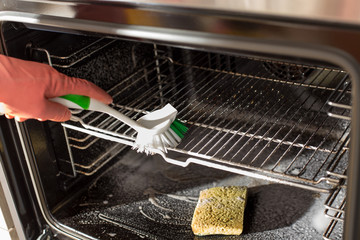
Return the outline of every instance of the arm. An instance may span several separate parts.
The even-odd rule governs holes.
[[[112,99],[105,91],[88,81],[81,79],[67,76],[60,73],[48,65],[40,63],[22,60],[0,55],[0,101],[3,105],[6,117],[10,118],[14,118],[19,121],[23,121],[27,119],[49,120],[56,121],[65,121],[70,119],[71,115],[69,109],[57,103],[48,100],[48,99],[68,94],[72,94],[85,95],[98,100],[106,104],[112,103]]]

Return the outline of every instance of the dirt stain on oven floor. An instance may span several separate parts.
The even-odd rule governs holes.
[[[322,217],[325,195],[302,189],[263,181],[226,172],[195,165],[184,168],[170,165],[157,156],[148,157],[129,151],[113,166],[95,179],[86,191],[78,198],[56,213],[55,217],[61,222],[76,229],[99,239],[322,239],[322,231],[316,222],[327,221]],[[204,189],[216,186],[231,186],[229,185],[245,186],[249,188],[244,221],[244,233],[240,236],[220,236],[198,237],[194,236],[191,230],[191,221],[200,191]]]

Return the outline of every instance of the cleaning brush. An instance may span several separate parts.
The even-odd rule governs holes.
[[[146,114],[137,120],[135,121],[120,112],[101,102],[87,96],[70,94],[50,99],[52,101],[57,102],[69,108],[89,110],[105,113],[114,117],[136,130],[137,134],[133,148],[140,152],[144,152],[147,154],[154,154],[154,149],[160,150],[166,153],[167,151],[167,147],[176,147],[181,141],[188,129],[182,122],[176,119],[177,111],[171,104],[167,104],[162,108]]]

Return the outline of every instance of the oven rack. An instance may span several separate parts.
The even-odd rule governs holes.
[[[350,102],[348,93],[351,88],[351,82],[347,81],[346,81],[343,86],[339,86],[339,89],[338,94],[335,95],[334,98],[329,100],[328,104],[331,108],[328,113],[329,116],[335,118],[342,119],[350,121],[351,119],[351,109],[352,109]]]
[[[119,154],[126,149],[126,145],[118,143],[115,144],[111,144],[111,146],[107,147],[105,151],[101,153],[97,152],[85,159],[83,158],[74,158],[73,154],[76,151],[72,150],[71,153],[72,153],[71,160],[61,160],[68,165],[73,164],[73,169],[68,174],[61,170],[61,174],[71,177],[76,177],[78,173],[86,176],[90,176],[94,174],[104,167],[108,163],[115,157]],[[104,142],[100,139],[99,143],[101,144]],[[70,146],[72,148],[75,146],[71,143]],[[81,149],[83,150],[88,149],[86,148]],[[91,150],[93,148],[87,148]]]
[[[339,187],[331,194],[330,194],[325,203],[325,215],[331,219],[333,220],[340,221],[344,221],[345,208],[346,202],[346,187],[347,186],[343,185]]]
[[[341,173],[337,173],[341,178],[341,184],[330,193],[324,204],[325,208],[324,214],[329,220],[329,224],[324,233],[323,236],[324,239],[335,239],[332,237],[340,235],[333,232],[337,229],[343,229],[344,220],[346,203],[347,177],[346,170]],[[344,147],[343,151],[339,152],[335,158],[334,162],[338,163],[345,160],[348,163],[349,149]],[[347,147],[350,141],[347,141],[345,145]],[[337,168],[333,165],[333,169]]]
[[[332,82],[341,79],[339,86],[347,82],[347,76],[342,70],[316,67],[307,78],[300,81],[277,79],[265,68],[259,70],[259,63],[245,58],[232,58],[228,61],[218,61],[225,56],[191,53],[190,62],[182,63],[181,59],[159,58],[109,90],[115,99],[119,96],[128,96],[113,106],[134,119],[147,112],[161,107],[163,102],[171,102],[179,111],[178,117],[190,127],[189,133],[177,148],[169,149],[169,154],[163,156],[166,161],[185,167],[191,162],[269,180],[321,191],[327,191],[339,185],[341,177],[329,170],[333,163],[334,156],[345,148],[342,143],[348,138],[350,121],[330,118],[327,114],[328,106],[323,98],[330,99],[338,92],[337,87],[332,86]],[[102,138],[132,146],[135,138],[135,132],[112,118],[94,112],[81,112],[71,121],[64,124],[65,129],[83,133],[83,138],[70,138],[71,149],[91,146],[91,141],[98,141]],[[176,70],[168,75],[169,64]],[[214,63],[223,62],[228,65],[210,66]],[[238,72],[239,61],[241,68],[247,65],[244,71]],[[346,164],[339,165],[346,169]],[[134,95],[142,97],[134,99]],[[103,129],[114,133],[110,134]]]
[[[78,131],[74,134],[69,129],[64,128],[64,132],[67,139],[67,143],[69,150],[69,160],[63,159],[58,159],[59,163],[61,167],[60,174],[70,177],[75,177],[79,174],[90,176],[97,172],[99,170],[113,158],[124,149],[124,145],[118,143],[108,146],[108,143],[100,138],[93,137],[92,135],[87,135],[81,138],[78,137]],[[76,68],[78,63],[83,63],[87,60],[95,57],[95,54],[120,41],[119,40],[106,38],[90,38],[86,38],[85,43],[83,38],[78,39],[79,41],[75,48],[73,45],[74,51],[62,55],[55,53],[54,55],[51,50],[48,50],[46,46],[42,47],[35,47],[30,44],[26,47],[30,48],[31,58],[36,61],[47,62],[50,66],[57,67],[59,70]],[[83,152],[90,151],[87,149],[95,149],[102,153],[98,154],[93,150],[94,155],[87,157],[89,158],[76,157],[76,152],[82,152],[77,155],[84,155]],[[137,65],[136,62],[135,56],[132,56],[133,66]],[[131,54],[134,55],[134,48],[132,48]],[[107,125],[107,119],[103,124]],[[101,148],[106,145],[106,149]],[[146,65],[143,69],[147,70]],[[116,97],[115,93],[112,97]],[[93,120],[97,120],[96,116]],[[74,135],[77,137],[71,137]]]
[[[67,55],[63,56],[53,54],[46,48],[30,46],[33,57],[34,59],[34,55],[43,53],[44,59],[38,61],[45,61],[51,66],[59,68],[64,69],[70,68],[79,63],[91,57],[96,53],[100,51],[114,43],[119,40],[104,38],[98,38],[88,43],[84,46]]]
[[[88,111],[80,111],[74,110],[72,119],[73,125],[63,124],[66,134],[70,151],[70,160],[62,160],[69,165],[73,166],[73,173],[60,173],[70,176],[75,177],[77,173],[88,175],[92,175],[97,172],[100,168],[112,159],[116,154],[108,154],[112,149],[119,150],[120,153],[123,149],[119,147],[119,143],[109,146],[109,150],[97,150],[104,153],[96,157],[82,158],[73,155],[83,155],[92,149],[97,149],[101,148],[105,145],[109,145],[109,142],[104,140],[112,136],[119,137],[113,141],[119,142],[119,139],[131,140],[125,142],[120,140],[120,143],[131,145],[135,140],[136,132],[113,118],[101,113],[100,114]],[[148,81],[149,79],[153,81],[158,79],[158,68],[162,67],[167,61],[160,62],[154,61],[138,71],[123,80],[108,90],[109,94],[115,99],[122,94],[125,89],[130,88],[135,88],[140,84],[142,80]],[[120,111],[125,110],[132,118],[136,119],[143,114],[148,112],[145,110],[139,110],[116,104],[112,104],[112,107]],[[137,103],[139,107],[144,108],[146,96],[130,101],[131,97],[125,98],[121,97],[123,101],[128,101],[131,103]],[[163,98],[160,99],[158,105],[165,102]],[[98,135],[99,131],[108,133],[104,135]],[[156,91],[161,94],[162,89]],[[149,86],[143,84],[143,88]],[[154,91],[153,87],[150,91]],[[153,78],[149,76],[154,75]],[[139,101],[144,103],[138,103]]]
[[[339,234],[334,232],[338,229],[343,229],[346,201],[346,187],[347,186],[343,185],[333,191],[328,197],[325,203],[325,216],[329,219],[329,223],[323,235],[323,239],[329,240],[334,239],[334,236],[338,236]]]

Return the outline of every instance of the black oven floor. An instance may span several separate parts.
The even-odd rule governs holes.
[[[251,178],[196,165],[192,165],[186,168],[170,165],[157,156],[145,156],[129,150],[117,163],[96,179],[82,195],[55,213],[55,217],[62,223],[91,236],[101,239],[322,239],[322,234],[329,222],[323,215],[324,205],[326,194],[321,194],[306,190],[288,186],[266,182]],[[244,225],[244,233],[240,236],[226,236],[198,237],[194,236],[191,230],[191,220],[200,190],[216,186],[223,186],[225,185],[243,185],[249,188],[248,202],[246,207]],[[335,235],[341,237],[340,233]]]

